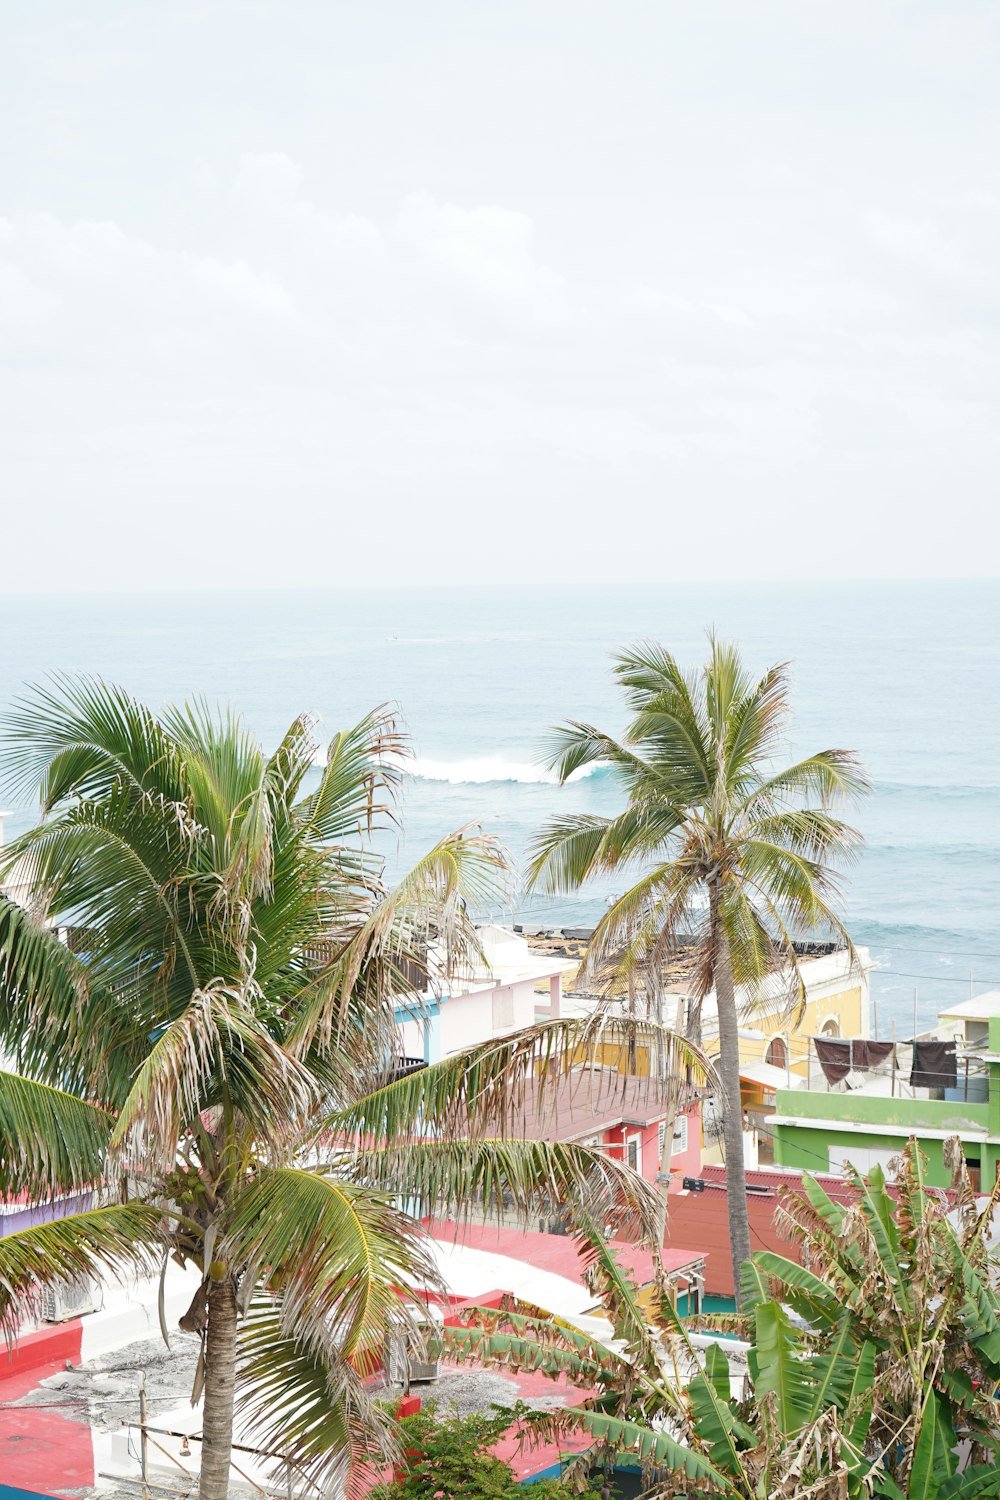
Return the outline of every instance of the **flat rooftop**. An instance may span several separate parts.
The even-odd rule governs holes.
[[[1000,990],[995,989],[967,999],[938,1013],[939,1019],[955,1019],[988,1020],[995,1016],[1000,1016]]]
[[[570,1236],[501,1227],[494,1224],[459,1224],[454,1221],[430,1221],[426,1227],[436,1241],[507,1258],[512,1264],[507,1274],[511,1284],[497,1288],[483,1286],[481,1291],[502,1290],[524,1297],[522,1278],[526,1268],[545,1272],[585,1288],[583,1259],[575,1239]],[[654,1279],[653,1252],[626,1241],[609,1241],[617,1260],[641,1287]],[[669,1275],[696,1269],[704,1259],[703,1252],[667,1245],[662,1254],[664,1271]],[[587,1290],[588,1301],[593,1303],[593,1294]]]
[[[522,1108],[517,1122],[508,1122],[508,1132],[525,1139],[546,1139],[569,1142],[621,1125],[647,1126],[672,1117],[683,1106],[675,1106],[657,1089],[655,1080],[621,1074],[614,1069],[585,1068],[564,1073],[556,1080],[540,1084],[536,1079],[525,1082]]]

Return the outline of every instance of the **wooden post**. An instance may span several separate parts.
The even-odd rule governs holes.
[[[140,1458],[143,1500],[149,1500],[148,1475],[147,1402],[145,1384],[145,1376],[143,1372],[140,1383],[139,1399],[140,1411]]]
[[[892,1032],[892,1045],[893,1043],[892,1058],[891,1091],[891,1097],[895,1097],[896,1089],[897,1053],[896,1052],[896,1022],[894,1017],[891,1024]]]

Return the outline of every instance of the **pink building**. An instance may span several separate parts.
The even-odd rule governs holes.
[[[697,1176],[701,1161],[700,1103],[690,1100],[677,1112],[658,1095],[649,1080],[583,1068],[571,1071],[541,1094],[538,1085],[528,1085],[525,1095],[523,1136],[595,1146],[628,1165],[649,1182],[655,1181],[660,1170],[666,1134],[670,1130],[669,1172],[671,1192],[679,1191],[684,1177]]]

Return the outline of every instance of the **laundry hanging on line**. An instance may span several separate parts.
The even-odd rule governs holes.
[[[824,1037],[812,1037],[817,1057],[824,1076],[831,1085],[841,1082],[853,1071],[866,1072],[886,1061],[893,1054],[894,1044],[866,1039],[847,1039]]]
[[[957,1068],[956,1045],[954,1040],[915,1040],[913,1042],[913,1057],[910,1081],[911,1086],[937,1090],[957,1087]]]

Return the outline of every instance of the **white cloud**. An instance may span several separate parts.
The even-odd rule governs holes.
[[[491,295],[514,299],[557,290],[564,283],[561,277],[547,267],[536,264],[533,254],[534,227],[529,216],[496,206],[463,209],[451,203],[437,204],[428,193],[410,193],[402,202],[396,224],[397,234],[427,259]]]
[[[935,72],[935,25],[892,6],[803,8],[771,0],[753,14],[724,0],[712,24],[699,7],[604,9],[556,0],[551,32],[510,7],[484,7],[490,26],[433,0],[419,18],[393,0],[338,16],[320,7],[296,28],[269,5],[238,13],[226,1],[197,15],[183,4],[147,23],[94,8],[67,67],[42,23],[17,38],[6,100],[23,141],[0,226],[0,465],[15,586],[77,582],[107,586],[141,567],[175,576],[150,540],[166,529],[181,548],[187,582],[208,582],[222,557],[234,582],[333,581],[377,555],[381,577],[541,577],[561,573],[797,572],[806,553],[820,570],[927,572],[995,569],[996,538],[966,535],[980,512],[992,514],[1000,391],[1000,319],[995,287],[1000,179],[988,143],[1000,112],[985,67],[1000,21],[971,0],[958,0]],[[295,546],[261,543],[275,524],[295,526]],[[878,67],[858,42],[877,36]]]

